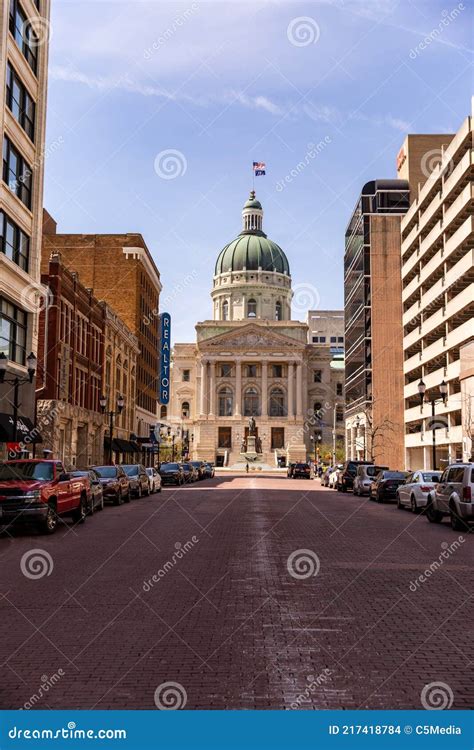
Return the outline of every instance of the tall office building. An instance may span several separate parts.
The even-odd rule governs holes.
[[[351,459],[373,459],[378,463],[401,469],[404,465],[403,436],[403,367],[401,309],[400,250],[400,226],[402,217],[409,208],[409,183],[405,180],[374,180],[364,186],[346,230],[344,268],[345,313],[345,396],[346,454]]]
[[[0,350],[2,357],[2,366],[6,366],[5,382],[0,387],[0,458],[6,456],[8,444],[15,440],[28,442],[38,438],[33,430],[35,399],[35,381],[28,382],[27,356],[37,351],[39,309],[46,303],[40,284],[40,260],[41,246],[47,74],[49,0],[4,0],[0,6],[0,77],[2,97],[0,108],[0,132],[3,150],[2,179],[0,183]],[[10,381],[16,378],[27,380],[16,389]],[[15,392],[18,418],[14,426]]]
[[[472,346],[474,306],[474,188],[473,114],[463,122],[456,135],[434,136],[411,136],[405,141],[399,156],[399,176],[414,181],[409,171],[421,164],[416,181],[420,187],[402,221],[402,276],[405,426],[406,466],[432,468],[433,435],[436,446],[436,468],[443,468],[450,460],[470,458],[473,426],[472,381]],[[426,387],[425,400],[435,402],[435,420],[429,403],[420,404],[419,384]],[[447,397],[444,404],[442,395],[446,383]]]

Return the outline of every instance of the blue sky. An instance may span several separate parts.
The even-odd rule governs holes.
[[[454,132],[469,112],[472,87],[472,3],[431,0],[338,0],[314,2],[202,2],[166,3],[161,0],[128,2],[52,0],[45,192],[45,204],[63,232],[141,232],[161,272],[163,285],[162,306],[172,314],[175,341],[193,341],[195,321],[211,317],[210,291],[215,260],[220,249],[240,232],[242,206],[252,185],[251,161],[266,161],[268,175],[256,179],[256,190],[265,210],[264,229],[288,254],[296,296],[295,318],[304,319],[305,305],[333,308],[342,307],[344,230],[362,185],[369,179],[395,176],[395,158],[406,132]]]

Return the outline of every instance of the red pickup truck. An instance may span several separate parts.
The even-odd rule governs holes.
[[[54,460],[30,459],[10,460],[0,464],[0,524],[4,525],[19,522],[33,522],[43,533],[52,534],[56,530],[59,517],[65,515],[71,515],[74,522],[83,523],[87,513],[87,477],[73,477],[65,471],[62,462]]]

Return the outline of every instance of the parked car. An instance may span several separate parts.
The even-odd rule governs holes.
[[[342,464],[339,464],[333,467],[329,475],[328,480],[328,487],[332,489],[337,489],[337,487],[342,469]]]
[[[209,462],[204,462],[205,472],[206,479],[207,478],[214,478],[215,474],[215,468],[213,463]]]
[[[161,477],[157,470],[153,467],[149,467],[145,469],[148,477],[149,487],[150,493],[161,492]]]
[[[148,497],[150,493],[148,477],[144,466],[140,464],[122,464],[121,467],[123,469],[129,480],[130,490],[131,496],[140,498],[144,495]]]
[[[161,463],[159,472],[161,477],[162,485],[171,484],[178,486],[182,485],[185,480],[184,472],[180,464],[173,462]]]
[[[287,468],[287,478],[292,478],[293,476],[293,472],[296,464],[294,463],[290,463]]]
[[[184,479],[186,483],[192,483],[199,480],[199,474],[197,470],[191,463],[187,462],[180,465],[182,469],[184,474]]]
[[[371,483],[369,497],[377,502],[382,503],[388,500],[395,500],[397,496],[397,488],[404,483],[407,476],[406,472],[387,470],[382,470]]]
[[[205,465],[203,461],[191,461],[187,463],[190,463],[198,472],[198,479],[201,480],[206,478],[206,476]]]
[[[329,487],[329,478],[330,474],[333,470],[333,466],[329,466],[324,469],[322,474],[321,477],[321,485],[325,487]]]
[[[357,471],[353,481],[353,494],[358,496],[369,495],[371,483],[381,471],[387,470],[390,468],[386,466],[379,466],[371,464],[363,464],[357,467]]]
[[[416,513],[426,507],[429,493],[434,489],[441,476],[441,472],[417,470],[409,474],[404,483],[397,488],[397,507],[400,509],[411,508],[412,512]]]
[[[44,533],[51,534],[56,530],[59,517],[69,514],[76,523],[84,522],[87,512],[88,479],[84,477],[73,477],[65,471],[62,461],[36,459],[9,460],[0,465],[0,524],[31,522]]]
[[[111,501],[115,505],[119,505],[123,502],[129,502],[131,497],[129,480],[122,467],[117,465],[106,465],[102,466],[95,466],[93,467],[99,477],[102,486],[104,499],[106,501]]]
[[[440,523],[444,516],[449,516],[452,528],[457,531],[466,531],[474,522],[474,463],[458,463],[446,468],[433,490],[429,493],[426,511],[427,519],[433,523]]]
[[[302,478],[311,479],[311,468],[309,464],[300,462],[302,463],[296,463],[293,470],[292,477],[294,479],[298,478]]]
[[[337,479],[336,489],[345,492],[353,488],[353,482],[359,465],[369,465],[374,462],[368,461],[363,461],[349,460],[344,463],[341,471]]]
[[[83,477],[87,478],[89,483],[87,501],[87,512],[92,515],[97,510],[103,510],[104,506],[104,502],[103,491],[99,476],[94,469],[76,469],[70,472],[71,477]]]

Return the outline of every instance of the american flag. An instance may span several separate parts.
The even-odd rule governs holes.
[[[255,176],[259,176],[267,174],[266,173],[265,168],[266,170],[266,166],[264,162],[253,162],[253,168]]]

